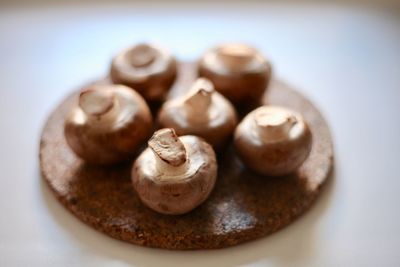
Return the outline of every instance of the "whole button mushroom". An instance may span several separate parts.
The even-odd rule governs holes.
[[[306,123],[301,115],[295,112],[285,108],[276,106],[262,106],[248,114],[237,127],[234,136],[234,142],[236,150],[239,156],[248,168],[260,174],[272,176],[279,176],[288,174],[293,172],[305,161],[309,154],[311,149],[312,139],[311,133]]]
[[[165,49],[149,44],[138,44],[118,54],[112,61],[110,73],[111,80],[116,84],[123,84],[135,89],[138,92],[148,101],[157,102],[162,101],[169,90],[175,79],[177,70],[177,66],[175,58]]]
[[[214,90],[213,84],[207,79],[203,78],[199,78],[194,83],[192,87],[186,95],[167,101],[162,107],[159,113],[158,120],[161,127],[174,128],[178,135],[185,135],[192,134],[202,137],[215,148],[220,148],[224,146],[232,135],[237,123],[237,118],[235,110],[231,103],[223,96]]]
[[[217,90],[235,104],[246,105],[254,104],[259,102],[269,83],[271,74],[271,68],[270,64],[263,56],[263,55],[254,48],[245,44],[225,44],[211,49],[205,53],[199,62],[198,67],[199,76],[207,78],[211,80]]]
[[[195,136],[184,136],[178,137],[173,129],[166,128],[156,131],[148,143],[149,147],[142,152],[135,162],[132,171],[132,177],[133,185],[139,197],[144,204],[150,208],[160,213],[176,215],[186,213],[197,207],[206,200],[214,187],[217,175],[217,168],[216,157],[212,147],[200,138]]]
[[[152,117],[149,109],[146,103],[142,97],[132,89],[122,85],[96,85],[85,89],[80,93],[78,105],[74,107],[66,118],[64,131],[67,142],[76,155],[83,159],[87,162],[93,164],[111,164],[122,161],[127,159],[136,153],[138,149],[150,135],[152,130]]]

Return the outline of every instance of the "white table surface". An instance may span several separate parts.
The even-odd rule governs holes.
[[[77,4],[68,6],[58,4],[51,7],[0,7],[0,266],[220,266],[400,266],[400,179],[398,170],[400,154],[400,8],[380,8],[375,5],[315,4],[207,4],[203,6],[196,4],[103,4],[82,6]],[[151,249],[128,244],[110,238],[93,230],[79,221],[58,203],[40,177],[38,163],[38,142],[41,129],[49,113],[69,90],[107,73],[110,58],[121,48],[142,40],[159,42],[170,48],[180,59],[193,60],[209,46],[222,41],[239,40],[255,44],[273,61],[276,75],[284,79],[307,95],[319,106],[331,127],[335,143],[336,167],[333,180],[328,184],[316,205],[300,219],[285,229],[266,238],[231,248],[219,250],[186,252]]]

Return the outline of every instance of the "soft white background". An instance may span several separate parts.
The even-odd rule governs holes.
[[[387,1],[383,4],[366,2],[341,3],[311,2],[259,3],[245,1],[241,3],[197,4],[178,2],[170,4],[147,2],[142,3],[60,4],[0,4],[0,266],[220,266],[400,266],[400,179],[399,175],[400,141],[400,9],[396,1]],[[274,62],[275,74],[308,95],[320,108],[330,125],[335,143],[336,168],[334,176],[313,208],[291,226],[267,238],[228,249],[209,251],[182,252],[152,249],[126,244],[98,233],[77,220],[58,203],[40,178],[38,163],[38,145],[41,129],[48,114],[69,90],[107,73],[110,58],[119,50],[135,42],[144,40],[159,42],[170,48],[180,59],[194,60],[208,47],[218,42],[236,40],[249,42],[260,48]]]

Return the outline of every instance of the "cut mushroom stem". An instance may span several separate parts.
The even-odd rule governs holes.
[[[211,103],[214,90],[213,84],[207,79],[203,78],[198,78],[192,86],[187,97],[184,102],[185,107],[190,114],[194,116],[198,116],[204,112],[207,112]],[[207,116],[201,116],[207,118]]]
[[[105,114],[107,112],[113,107],[114,103],[113,95],[111,91],[107,90],[97,90],[92,88],[88,88],[81,92],[79,99],[79,105],[82,109],[87,115],[95,115],[93,116]]]
[[[79,98],[79,105],[83,112],[87,115],[88,119],[92,119],[98,121],[105,121],[114,119],[118,112],[118,101],[114,94],[112,90],[104,90],[92,88],[88,88],[81,92]]]
[[[156,53],[152,47],[146,44],[140,44],[136,46],[130,51],[130,62],[133,66],[138,68],[147,66],[154,62],[156,58]]]
[[[289,138],[290,131],[294,125],[297,121],[296,117],[289,113],[281,110],[271,109],[269,110],[261,110],[254,115],[254,119],[257,127],[256,128],[261,139],[265,141],[276,141],[283,140]]]
[[[148,144],[152,152],[154,153],[156,161],[156,168],[161,172],[167,176],[178,176],[186,171],[188,164],[187,153],[184,145],[178,137],[174,130],[171,128],[163,129],[156,131],[152,137],[148,142]]]
[[[240,68],[244,65],[248,64],[253,58],[256,53],[254,49],[253,48],[246,45],[240,44],[229,44],[220,48],[218,52],[219,52],[219,56],[222,61],[227,65],[233,68],[238,67],[236,68]]]

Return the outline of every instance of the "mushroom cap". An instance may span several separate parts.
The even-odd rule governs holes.
[[[239,124],[235,131],[234,138],[234,142],[235,148],[240,158],[249,169],[261,174],[271,176],[282,176],[294,172],[306,159],[310,153],[312,141],[312,136],[308,126],[300,114],[285,108],[276,106],[262,106],[248,114]],[[287,113],[290,119],[284,119]],[[265,128],[269,128],[266,132]]]
[[[64,132],[67,142],[75,154],[87,162],[93,164],[111,164],[129,159],[132,156],[137,153],[139,148],[149,136],[152,130],[152,115],[146,103],[142,97],[132,89],[122,85],[96,85],[83,90],[79,98],[79,103],[74,107],[66,118]],[[110,103],[108,97],[112,99],[112,106],[110,109]]]
[[[261,53],[251,46],[244,44],[230,43],[232,44],[222,44],[207,51],[198,62],[198,70],[199,76],[210,79],[214,83],[216,90],[222,94],[235,104],[244,104],[258,102],[267,88],[271,75],[271,64],[265,59]]]
[[[203,80],[209,83],[212,87],[207,94],[209,94],[210,100],[206,107],[199,106],[193,111],[191,112],[187,109],[191,108],[190,104],[185,103],[188,98],[187,95],[174,98],[164,103],[159,112],[158,117],[158,122],[161,127],[173,128],[178,135],[195,135],[203,138],[215,148],[218,149],[222,148],[229,140],[237,124],[237,114],[232,104],[222,95],[213,89],[211,82],[203,78],[197,80]],[[199,102],[195,99],[193,100]]]
[[[148,207],[160,213],[177,215],[186,213],[197,207],[207,199],[214,187],[217,175],[217,164],[215,154],[211,146],[199,137],[187,135],[179,137],[180,141],[183,143],[187,153],[187,167],[185,171],[178,175],[167,174],[161,170],[157,168],[156,156],[150,148],[146,148],[136,160],[132,169],[132,179],[133,185],[141,201]]]
[[[139,93],[148,101],[160,101],[164,99],[166,94],[169,90],[175,80],[177,71],[177,65],[176,60],[169,51],[153,44],[138,44],[121,52],[114,57],[111,64],[110,75],[112,81],[116,84],[123,84],[135,89]]]

